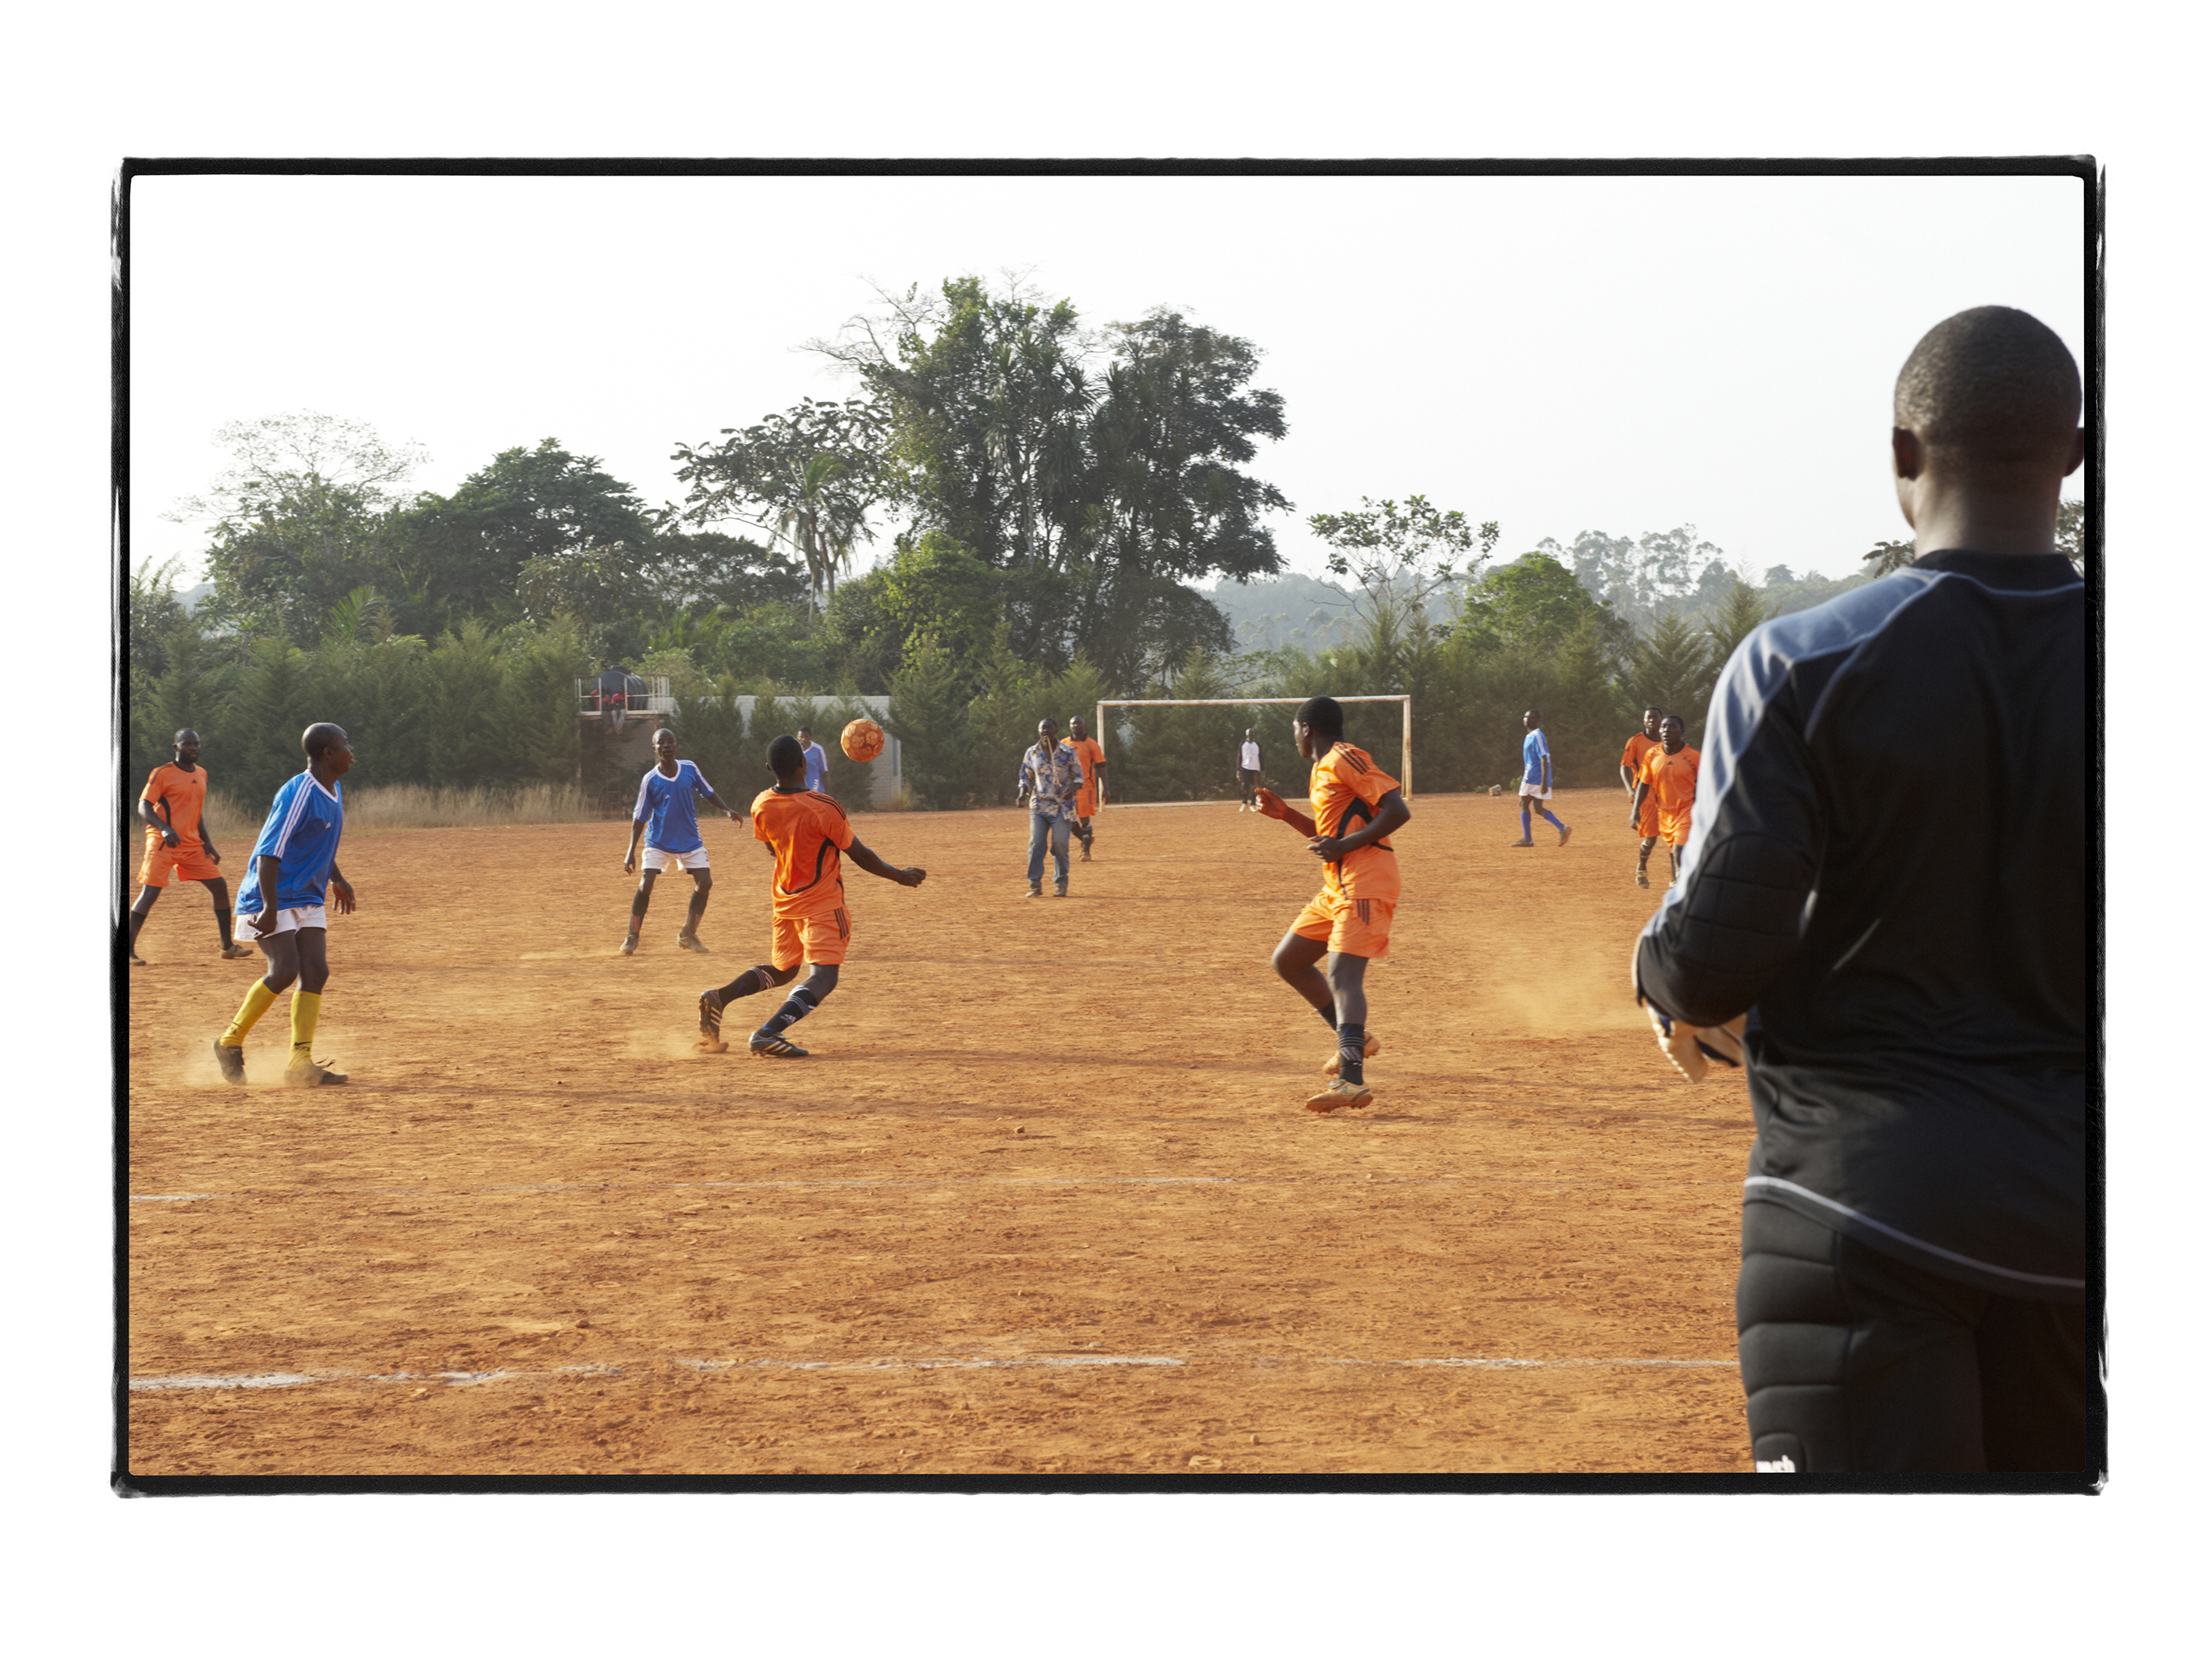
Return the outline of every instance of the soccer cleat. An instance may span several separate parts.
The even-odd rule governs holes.
[[[220,953],[222,959],[232,960],[252,957],[257,954],[249,948],[233,943],[223,947]]]
[[[618,951],[618,954],[627,957],[635,954],[639,940],[635,933],[627,934]]]
[[[1316,1113],[1328,1114],[1341,1108],[1363,1108],[1371,1103],[1374,1098],[1373,1091],[1366,1085],[1348,1084],[1340,1078],[1334,1079],[1322,1090],[1306,1101],[1304,1109]]]
[[[1509,847],[1518,848],[1532,848],[1535,843],[1530,838],[1525,838],[1508,843]]]
[[[1563,825],[1560,830],[1559,838],[1559,845],[1563,847],[1566,845],[1571,834],[1571,825]]]
[[[1380,1053],[1382,1046],[1378,1036],[1370,1033],[1365,1038],[1362,1052],[1363,1061],[1373,1059]],[[1334,1078],[1340,1074],[1341,1056],[1339,1051],[1333,1050],[1322,1070],[1324,1075]]]
[[[698,1001],[701,1036],[696,1045],[701,1049],[714,1053],[726,1052],[727,1045],[720,1037],[720,1028],[724,1004],[718,989],[710,989],[701,993]]]
[[[678,942],[680,948],[697,953],[704,954],[710,953],[696,935],[687,931],[678,931]]]
[[[287,1087],[307,1087],[343,1085],[348,1081],[347,1076],[311,1059],[302,1062],[295,1060],[287,1065],[283,1079]]]
[[[798,1046],[781,1034],[765,1035],[757,1032],[749,1041],[749,1053],[757,1057],[785,1058],[805,1058],[810,1051]]]
[[[1647,872],[1644,867],[1638,867],[1635,873],[1635,885],[1640,889],[1648,889],[1650,884]]]
[[[242,1047],[224,1045],[219,1041],[214,1044],[214,1051],[222,1080],[228,1084],[243,1085],[246,1081],[243,1060]]]

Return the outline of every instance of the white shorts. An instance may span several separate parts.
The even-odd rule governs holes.
[[[1523,782],[1520,793],[1521,798],[1547,801],[1552,798],[1553,793],[1549,788],[1540,789]]]
[[[708,850],[703,844],[700,848],[686,853],[675,853],[648,846],[643,849],[641,868],[646,871],[653,872],[673,868],[687,871],[705,870],[709,867]]]
[[[234,935],[246,941],[270,939],[286,933],[311,929],[327,929],[327,911],[324,904],[278,909],[267,934],[257,933],[252,924],[256,913],[240,909],[236,915]]]

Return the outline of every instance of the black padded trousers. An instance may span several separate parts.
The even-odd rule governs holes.
[[[2085,1468],[2087,1381],[2083,1307],[2003,1297],[1929,1273],[1768,1200],[1744,1205],[1741,1269],[1735,1297],[1740,1358],[1755,1462],[1761,1470],[1834,1473],[2075,1471]]]

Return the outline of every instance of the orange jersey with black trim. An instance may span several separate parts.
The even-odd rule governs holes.
[[[826,915],[844,903],[841,850],[851,847],[854,837],[843,808],[832,796],[816,791],[782,792],[773,789],[763,792],[752,803],[750,815],[755,839],[770,844],[775,854],[771,914],[777,918]]]
[[[1096,768],[1104,758],[1103,747],[1096,739],[1086,738],[1080,740],[1063,739],[1062,746],[1072,750],[1082,763],[1084,787],[1096,788]]]
[[[1382,797],[1401,787],[1364,751],[1340,741],[1311,769],[1310,785],[1311,814],[1318,836],[1331,837],[1357,833],[1375,818]],[[1355,851],[1340,863],[1325,866],[1324,887],[1350,897],[1396,900],[1401,891],[1401,878],[1394,851],[1385,840]]]
[[[1641,779],[1650,788],[1650,799],[1656,803],[1662,830],[1673,842],[1686,836],[1694,802],[1700,752],[1686,744],[1674,755],[1666,754],[1663,746],[1656,746],[1644,760]]]
[[[1650,752],[1663,747],[1660,741],[1650,737],[1639,730],[1629,738],[1621,755],[1620,765],[1626,769],[1631,780],[1638,779],[1642,774],[1644,762]]]
[[[208,787],[206,769],[197,766],[188,773],[170,762],[153,769],[140,799],[155,805],[158,811],[166,805],[166,815],[170,826],[179,839],[179,850],[198,850],[203,846],[200,832],[203,807]],[[149,826],[146,833],[158,840],[160,833]]]

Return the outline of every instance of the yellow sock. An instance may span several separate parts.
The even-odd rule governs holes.
[[[257,979],[250,988],[237,1013],[220,1040],[222,1046],[238,1047],[273,1002],[276,994],[270,989],[263,980]]]
[[[293,1042],[293,1061],[303,1062],[310,1057],[309,1052],[319,1020],[322,1001],[321,994],[295,992],[291,1004],[290,1018]]]

